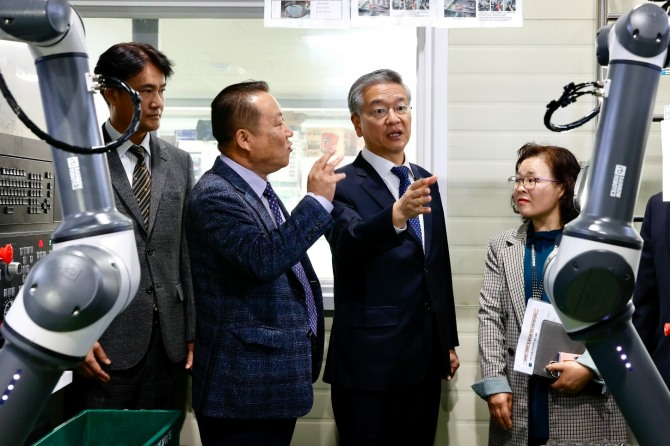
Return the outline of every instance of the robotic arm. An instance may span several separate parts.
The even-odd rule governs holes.
[[[667,65],[670,40],[670,27],[667,13],[656,5],[647,2],[619,18],[613,26],[602,28],[597,35],[598,64],[610,66],[603,90],[603,102],[596,138],[595,150],[586,181],[586,198],[579,217],[565,226],[560,244],[545,264],[544,280],[547,292],[570,338],[583,341],[641,446],[666,444],[670,435],[670,394],[632,324],[632,295],[642,247],[642,239],[632,225],[634,207],[638,192],[645,146],[662,67]]]
[[[0,352],[0,445],[22,445],[62,373],[82,362],[87,353],[111,322],[132,300],[139,284],[139,265],[132,222],[116,210],[105,154],[74,154],[51,148],[64,220],[53,233],[54,251],[35,265],[6,316],[0,332],[6,341]],[[82,21],[66,0],[3,0],[0,6],[0,39],[24,42],[28,44],[35,60],[43,106],[49,134],[58,139],[84,147],[98,146],[101,140],[90,84],[86,75],[89,70]]]

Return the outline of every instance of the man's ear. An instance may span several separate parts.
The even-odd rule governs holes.
[[[363,136],[363,133],[361,127],[361,119],[359,115],[357,114],[352,114],[351,117],[351,121],[354,126],[357,136],[359,137]]]
[[[109,105],[113,105],[116,106],[119,100],[119,97],[120,93],[117,89],[113,88],[105,88],[102,90],[102,94],[104,98]]]
[[[248,152],[252,152],[251,151],[253,140],[253,135],[246,129],[243,128],[236,130],[234,137],[238,146],[242,149]]]

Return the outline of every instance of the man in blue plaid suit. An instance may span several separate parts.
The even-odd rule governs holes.
[[[336,184],[345,175],[333,173],[341,158],[329,162],[331,151],[317,161],[308,176],[307,193],[289,215],[267,182],[268,175],[288,165],[293,132],[283,120],[280,107],[264,82],[249,81],[224,88],[212,103],[212,128],[221,154],[192,190],[187,210],[187,235],[191,256],[197,316],[193,376],[193,404],[203,445],[290,445],[297,417],[310,411],[313,401],[312,383],[319,377],[324,347],[323,303],[320,286],[306,252],[333,223],[330,213]]]

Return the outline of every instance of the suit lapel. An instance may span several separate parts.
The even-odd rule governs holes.
[[[151,186],[150,213],[148,225],[150,233],[154,225],[156,218],[157,212],[165,187],[170,159],[170,153],[165,149],[160,141],[152,134],[150,139],[151,153]]]
[[[392,206],[395,200],[387,185],[374,168],[359,154],[352,164],[356,171],[360,186],[378,205],[380,210]],[[421,243],[414,231],[410,231],[410,237],[417,243]],[[412,170],[415,176],[419,175],[415,166],[412,166]]]
[[[107,156],[112,184],[120,200],[128,211],[130,217],[134,218],[138,228],[142,231],[144,230],[143,217],[135,196],[132,191],[132,188],[127,177],[125,170],[122,164],[117,150],[107,151]]]
[[[510,285],[509,287],[510,297],[518,325],[521,326],[523,321],[526,305],[525,299],[524,272],[523,263],[527,230],[529,224],[524,224],[515,232],[511,234],[507,241],[508,246],[503,252],[503,259],[505,266],[505,273],[507,281]]]
[[[424,249],[425,256],[427,259],[430,252],[430,250],[432,239],[432,230],[433,228],[432,213],[422,214],[423,223],[423,227]],[[421,174],[418,170],[417,166],[410,164],[413,174],[414,180],[421,178]],[[418,237],[414,235],[415,238],[418,243],[421,243]],[[431,194],[433,189],[431,188]]]
[[[237,190],[239,194],[255,212],[259,219],[262,223],[268,233],[275,228],[275,224],[270,214],[261,200],[256,194],[248,183],[232,169],[228,166],[217,156],[214,166],[214,171]],[[286,216],[286,211],[282,204],[282,210]]]
[[[352,164],[355,170],[360,187],[364,190],[371,199],[377,203],[380,209],[393,205],[394,199],[383,180],[371,165],[359,154]]]

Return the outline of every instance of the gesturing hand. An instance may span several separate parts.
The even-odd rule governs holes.
[[[308,175],[307,186],[307,191],[322,196],[332,202],[334,196],[336,183],[345,178],[345,173],[334,173],[335,168],[342,160],[344,156],[340,156],[329,162],[335,151],[331,149],[314,163]]]
[[[424,206],[432,200],[429,187],[437,182],[437,178],[434,174],[433,176],[414,181],[407,189],[404,195],[397,200],[393,206],[393,211],[392,215],[393,225],[398,228],[403,228],[409,219],[417,216],[421,214],[426,214],[431,212],[431,208]]]

